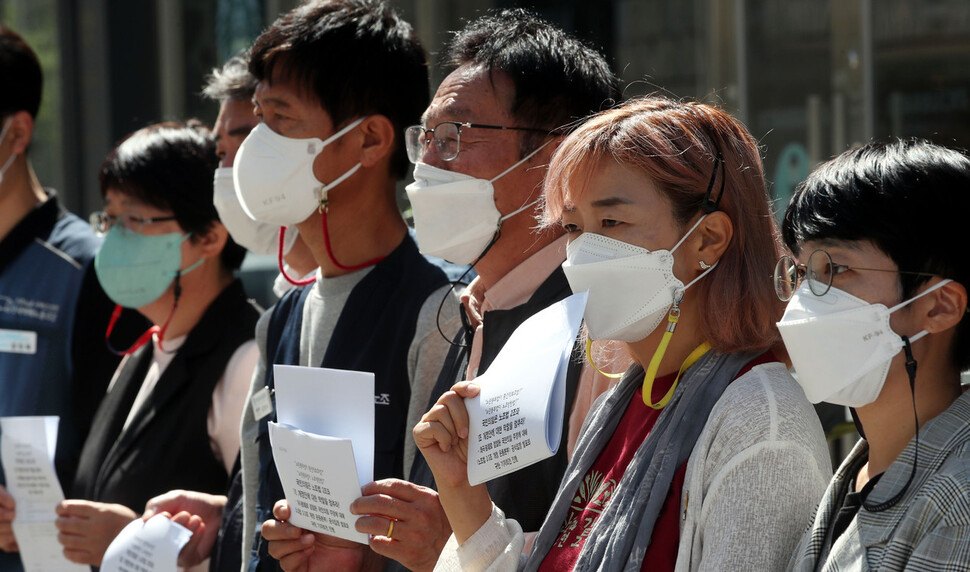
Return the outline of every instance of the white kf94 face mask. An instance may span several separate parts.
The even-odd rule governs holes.
[[[502,222],[535,205],[538,200],[527,203],[518,209],[503,216],[495,206],[493,183],[525,162],[547,145],[548,141],[492,179],[481,179],[453,171],[441,169],[424,163],[415,164],[414,181],[405,188],[411,204],[417,241],[422,254],[440,257],[452,263],[465,265],[474,263],[489,245],[501,227]]]
[[[327,198],[328,192],[352,175],[361,167],[360,162],[327,185],[317,180],[313,172],[313,162],[323,149],[359,125],[367,117],[360,117],[324,140],[317,138],[296,139],[280,135],[261,122],[250,133],[241,145],[234,160],[233,173],[234,184],[243,208],[250,217],[258,221],[279,226],[291,226],[308,218]]]
[[[634,245],[593,233],[584,233],[567,245],[566,261],[561,266],[573,292],[589,291],[584,317],[589,336],[592,340],[608,339],[626,342],[635,342],[645,338],[656,329],[673,304],[683,296],[683,292],[713,269],[715,262],[686,286],[673,274],[674,252],[705,218],[701,217],[672,249],[651,251]]]
[[[233,167],[223,167],[216,169],[214,177],[214,205],[222,222],[235,242],[252,252],[265,255],[276,255],[279,247],[278,238],[280,227],[276,225],[260,222],[253,219],[244,211],[236,192],[233,180]],[[286,230],[283,254],[289,253],[298,235],[298,231],[294,226]]]
[[[777,324],[801,386],[812,403],[825,402],[852,407],[861,407],[871,403],[877,399],[884,385],[892,359],[903,348],[904,342],[890,327],[890,314],[941,287],[951,280],[944,280],[919,294],[890,308],[882,304],[871,304],[833,286],[824,296],[817,296],[810,291],[807,281],[802,283],[789,302],[781,321]],[[909,338],[911,344],[927,334],[924,330]]]

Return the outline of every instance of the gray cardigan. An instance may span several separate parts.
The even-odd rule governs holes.
[[[811,512],[821,496],[831,471],[821,426],[803,392],[781,363],[760,364],[730,384],[716,403],[689,458],[681,504],[682,515],[676,570],[783,570],[799,538],[811,520]],[[460,548],[452,535],[439,560],[435,570],[514,570],[519,566],[524,537],[516,521],[508,519],[495,507],[491,519]]]

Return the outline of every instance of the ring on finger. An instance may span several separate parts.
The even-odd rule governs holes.
[[[394,528],[395,521],[393,519],[389,519],[389,526],[387,532],[385,536],[390,539],[392,539],[392,536]]]

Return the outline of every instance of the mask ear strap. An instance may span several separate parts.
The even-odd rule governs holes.
[[[674,246],[669,252],[672,253],[685,241],[707,216],[705,213],[681,238]]]
[[[528,209],[532,207],[538,203],[541,199],[535,199],[537,200],[528,203],[519,208],[512,212],[505,215],[501,216],[500,223]]]
[[[332,135],[322,142],[322,145],[325,146],[331,143],[350,131],[359,125],[361,122],[369,116],[363,116],[349,124]]]
[[[515,169],[535,155],[551,142],[553,141],[550,139],[545,142],[534,150],[518,161],[495,177],[489,180],[489,182],[493,183],[508,173]]]
[[[5,138],[10,126],[12,123],[13,116],[11,115],[6,120],[3,127],[0,131],[0,143],[2,143]],[[9,157],[0,168],[0,180],[2,180],[2,176],[6,171],[9,166],[16,157],[18,155],[15,153],[11,153]]]
[[[952,281],[951,279],[945,279],[911,298],[903,301],[889,309],[889,313],[892,313],[910,303],[938,289]],[[916,341],[917,337],[913,336],[912,341]]]

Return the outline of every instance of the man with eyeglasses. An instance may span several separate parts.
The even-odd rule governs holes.
[[[507,10],[490,14],[470,23],[451,40],[443,60],[451,71],[439,87],[421,122],[406,131],[409,158],[415,163],[414,182],[408,189],[420,251],[459,264],[472,264],[479,276],[462,292],[461,314],[464,327],[455,338],[427,407],[456,382],[482,375],[516,327],[530,316],[571,293],[560,266],[565,258],[565,238],[560,230],[534,231],[545,169],[564,132],[590,114],[612,104],[618,95],[617,81],[601,54],[525,10]],[[357,521],[357,529],[375,535],[370,543],[373,550],[398,562],[387,565],[391,569],[431,570],[452,530],[434,492],[434,479],[424,459],[417,454],[408,482],[389,478],[366,486],[351,510],[364,516]],[[549,484],[561,480],[570,448],[591,401],[611,382],[576,361],[567,374],[567,410],[572,414],[556,456],[488,483],[494,502],[529,530],[538,530],[556,491]],[[313,552],[293,553],[313,542],[313,537],[285,523],[269,520],[262,530],[285,566],[299,566]],[[622,371],[628,363],[625,358],[609,368]],[[288,508],[279,504],[278,518],[288,518]]]
[[[98,284],[91,264],[100,244],[89,226],[62,207],[54,190],[42,187],[28,157],[42,93],[42,72],[36,55],[17,33],[0,25],[0,216],[0,416],[56,415],[60,417],[54,465],[63,488],[71,487],[82,444],[88,434],[94,414],[120,358],[109,352],[104,343],[104,334],[113,306]],[[16,502],[6,489],[7,480],[0,466],[0,571],[23,570],[11,524],[16,514]],[[119,324],[122,340],[141,327],[141,320],[128,314]]]
[[[919,139],[872,144],[846,152],[816,169],[796,192],[787,209],[783,225],[784,238],[796,258],[782,257],[773,276],[778,296],[790,302],[778,326],[801,386],[810,400],[851,407],[861,439],[836,472],[792,561],[793,570],[970,570],[970,395],[962,393],[960,373],[970,366],[970,326],[967,319],[967,288],[970,272],[965,245],[954,237],[970,207],[970,157]]]

